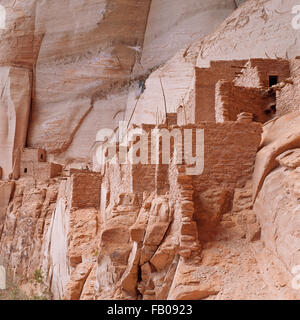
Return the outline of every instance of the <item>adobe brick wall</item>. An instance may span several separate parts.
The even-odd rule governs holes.
[[[50,163],[50,178],[53,178],[61,174],[62,170],[62,166],[58,164],[54,163]]]
[[[71,188],[72,192],[71,201],[71,208],[89,208],[93,207],[94,208],[99,209],[100,205],[100,191],[102,180],[102,176],[98,173],[91,172],[89,173],[74,173],[71,177]]]
[[[258,121],[263,123],[270,120],[274,114],[270,113],[269,114],[265,114],[264,110],[268,109],[269,104],[273,102],[275,103],[274,98],[265,96],[265,94],[263,90],[256,88],[235,86],[233,82],[223,81],[219,81],[216,86],[216,103],[215,107],[216,111],[216,122],[232,121],[236,121],[239,113],[246,112],[254,114],[254,120]]]
[[[223,123],[206,122],[202,122],[196,125],[190,125],[178,127],[182,132],[186,129],[191,129],[195,132],[196,129],[204,129],[204,172],[200,175],[191,176],[193,180],[195,190],[200,192],[212,187],[218,187],[222,186],[229,188],[242,187],[252,176],[256,154],[259,145],[261,140],[262,128],[262,124],[257,122],[244,123],[228,121]],[[196,148],[196,140],[194,137],[192,146],[194,152]]]
[[[194,109],[195,117],[195,123],[198,123],[202,121],[215,121],[215,90],[217,82],[222,79],[228,81],[232,81],[242,69],[245,64],[246,64],[247,60],[234,60],[232,61],[216,61],[211,62],[210,68],[195,68],[195,111]],[[193,121],[189,121],[189,118],[187,123],[193,123]],[[189,114],[189,110],[187,113]]]
[[[252,177],[256,154],[261,138],[262,128],[262,124],[253,122],[247,124],[236,122],[217,123],[209,122],[203,122],[199,124],[187,126],[183,129],[187,128],[204,129],[204,170],[202,175],[184,177],[183,182],[185,186],[192,186],[187,190],[192,190],[192,196],[194,208],[193,219],[197,222],[199,240],[207,241],[215,236],[216,229],[215,224],[221,215],[229,211],[231,207],[235,187],[243,187]],[[175,165],[173,161],[169,171],[170,189],[170,200],[177,204],[181,188],[178,178],[178,172],[184,175],[183,170],[185,166]],[[195,149],[195,140],[192,147]]]
[[[261,86],[267,88],[265,87],[269,87],[269,76],[274,75],[278,76],[278,82],[283,82],[286,78],[290,77],[290,65],[288,60],[272,59],[250,59],[249,64],[250,68],[257,68],[260,79]]]
[[[168,125],[177,125],[177,113],[167,113],[167,121]]]
[[[153,192],[155,190],[156,172],[156,165],[150,165],[152,164],[146,165],[140,164],[138,165],[132,165],[131,171],[132,173],[132,192],[135,193],[142,193],[145,191]]]
[[[147,132],[149,136],[148,143],[148,159],[149,165],[144,165],[140,164],[131,166],[132,178],[132,192],[139,194],[143,194],[143,191],[153,192],[155,191],[158,195],[162,195],[166,193],[169,189],[168,178],[168,174],[169,166],[161,164],[157,165],[155,164],[151,164],[151,152],[150,154],[151,146],[151,131],[156,127],[153,125],[148,125],[142,124],[142,129]],[[171,122],[169,122],[169,128],[173,127],[174,125],[177,126],[177,114],[168,114],[168,116],[171,116]],[[167,124],[163,124],[158,126],[160,128],[168,128]],[[161,147],[158,153],[161,159]],[[172,147],[172,141],[171,144]]]
[[[212,61],[210,67],[211,68],[195,68],[194,92],[191,91],[191,98],[195,97],[195,101],[194,104],[190,102],[185,105],[185,112],[181,111],[178,117],[178,124],[197,123],[204,121],[215,121],[215,91],[216,85],[219,80],[235,81],[238,86],[251,87],[258,87],[265,88],[269,86],[269,76],[274,75],[278,76],[278,81],[281,82],[290,76],[290,72],[289,61],[285,60],[271,59],[250,59],[249,61],[245,60],[219,61]]]
[[[27,176],[34,177],[35,175],[34,162],[32,161],[22,161],[20,165],[20,177],[29,177]]]
[[[62,166],[58,164],[46,162],[45,162],[44,162],[22,161],[20,167],[20,177],[31,177],[37,180],[45,180],[53,178],[57,176],[61,173],[62,169]]]
[[[46,151],[42,149],[24,148],[21,154],[21,161],[25,161],[26,162],[30,161],[37,162],[45,162],[46,160]]]
[[[232,190],[237,186],[241,186],[252,177],[253,168],[257,149],[261,139],[262,127],[261,123],[253,122],[248,124],[236,122],[214,123],[216,122],[202,122],[197,125],[174,126],[169,129],[178,129],[182,131],[182,138],[185,129],[204,129],[204,142],[205,156],[204,171],[202,175],[196,176],[192,176],[196,197],[204,191],[210,188],[224,188]],[[159,194],[164,194],[169,191],[170,185],[168,169],[169,165],[133,165],[129,164],[123,165],[113,164],[107,163],[103,183],[107,191],[110,190],[110,203],[114,203],[117,199],[120,193],[132,193],[141,194],[145,191],[156,192]],[[196,146],[196,140],[194,137],[192,146],[195,152]],[[155,127],[148,125],[148,130]],[[163,129],[166,126],[158,126]]]
[[[245,124],[236,122],[228,122],[215,124],[207,122],[208,123],[202,123],[198,126],[204,128],[205,136],[205,154],[204,171],[202,175],[192,177],[194,192],[194,200],[195,212],[199,212],[203,210],[201,197],[204,192],[208,190],[223,190],[227,193],[233,192],[234,188],[244,186],[246,182],[252,178],[256,154],[259,145],[261,140],[262,124],[253,122],[249,124]]]
[[[262,128],[262,124],[254,122],[247,124],[235,122],[216,123],[208,122],[203,122],[195,127],[204,129],[205,152],[204,161],[204,171],[202,175],[198,176],[192,176],[195,190],[200,192],[210,187],[215,187],[222,186],[231,188],[240,187],[248,180],[252,177],[256,153],[261,140]],[[195,140],[192,142],[195,144]]]
[[[290,65],[288,60],[270,59],[250,59],[245,66],[246,68],[243,69],[242,74],[237,77],[234,82],[238,86],[262,88],[266,88],[269,87],[269,76],[278,76],[278,83],[283,81],[290,76]]]

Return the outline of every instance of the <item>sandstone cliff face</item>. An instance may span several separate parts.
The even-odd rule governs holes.
[[[150,69],[164,62],[182,46],[196,38],[207,34],[227,17],[235,8],[232,0],[223,1],[217,0],[208,5],[203,1],[190,0],[184,3],[171,1],[130,0],[126,1],[110,0],[75,1],[65,0],[40,2],[33,0],[26,4],[21,1],[3,1],[2,5],[7,9],[7,23],[1,37],[1,57],[0,62],[6,65],[15,65],[33,70],[32,106],[31,121],[29,126],[28,141],[31,146],[45,148],[51,153],[60,154],[63,159],[85,161],[97,132],[102,127],[114,128],[123,117],[127,106],[128,87],[135,74],[148,74]],[[171,36],[170,31],[174,36],[174,41],[169,41],[171,47],[163,48],[166,38]],[[170,18],[170,6],[174,12],[172,20],[160,16],[165,14]],[[179,29],[182,34],[178,35]]]
[[[144,69],[149,69],[165,62],[180,50],[183,46],[188,45],[194,41],[208,34],[212,31],[232,13],[236,8],[234,1],[221,1],[217,0],[209,1],[201,1],[189,0],[184,2],[177,0],[171,2],[167,0],[160,1],[152,0],[148,18],[144,44],[141,57],[141,64]]]
[[[32,75],[30,70],[26,69],[5,66],[0,68],[2,94],[1,95],[1,106],[0,129],[0,161],[3,172],[3,178],[7,179],[10,175],[10,177],[18,178],[19,162],[21,149],[22,149],[26,142],[28,126],[28,121],[30,112],[31,96]]]
[[[177,54],[164,65],[155,72],[150,75],[146,82],[146,90],[139,100],[137,104],[133,122],[139,123],[143,122],[155,123],[156,119],[156,113],[158,112],[160,121],[164,120],[164,102],[163,93],[160,81],[161,78],[166,99],[166,104],[169,112],[176,112],[178,107],[187,102],[191,94],[194,83],[194,67],[208,67],[210,61],[221,60],[239,60],[253,58],[274,58],[278,57],[283,58],[287,57],[292,58],[299,55],[299,32],[293,29],[291,23],[293,16],[290,9],[297,4],[295,0],[287,1],[257,1],[248,1],[239,9],[234,12],[214,33],[188,46]],[[130,104],[127,109],[132,110],[135,103],[129,100]],[[153,105],[157,106],[157,109],[153,109]]]
[[[262,142],[262,149],[257,153],[256,166],[254,174],[254,195],[258,195],[255,201],[254,208],[260,223],[262,230],[262,239],[265,245],[263,264],[266,264],[266,260],[272,261],[272,269],[265,272],[275,279],[272,285],[280,289],[282,296],[291,298],[295,298],[296,292],[292,288],[292,272],[299,262],[299,141],[299,112],[294,112],[277,119],[266,125]]]
[[[95,0],[3,1],[7,16],[5,29],[0,30],[0,111],[0,172],[4,181],[0,181],[0,257],[29,295],[37,294],[56,299],[198,299],[299,299],[299,292],[292,286],[293,268],[299,264],[299,124],[299,68],[298,49],[299,33],[291,27],[291,9],[296,0],[206,1]],[[154,128],[205,129],[205,165],[202,174],[192,176],[187,174],[188,165],[176,165],[173,157],[168,165],[145,165],[117,164],[112,160],[91,169],[99,142],[95,142],[98,130],[105,128],[119,130],[119,120],[125,120],[126,129],[134,130],[141,123],[146,131]],[[225,108],[235,107],[233,119],[215,119],[216,107],[223,109],[221,83],[225,82],[238,93]],[[271,88],[264,84],[275,71],[280,82]],[[34,156],[24,159],[23,147],[40,148],[47,150],[47,162],[41,149],[27,149]],[[266,96],[274,103],[277,117],[273,119]],[[201,101],[198,89],[207,86],[207,96]],[[170,113],[181,119],[178,124],[169,122]],[[191,111],[190,122],[183,114]],[[246,108],[242,104],[243,98],[250,103]],[[259,100],[250,95],[255,91]],[[60,162],[63,168],[50,161]]]

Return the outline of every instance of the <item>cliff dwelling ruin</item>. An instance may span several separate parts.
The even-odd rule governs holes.
[[[300,179],[300,84],[299,33],[292,29],[288,13],[295,1],[256,0],[242,1],[212,1],[209,7],[203,0],[170,1],[100,0],[82,1],[46,0],[31,7],[23,1],[5,5],[7,20],[0,33],[0,263],[26,295],[65,300],[155,300],[300,299],[299,290],[295,289],[293,274],[300,262],[299,217]]]

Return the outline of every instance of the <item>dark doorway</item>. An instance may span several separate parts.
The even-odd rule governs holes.
[[[271,110],[274,112],[272,113],[276,113],[277,109],[276,111],[276,104],[272,105],[271,106]]]
[[[272,86],[277,84],[278,82],[278,76],[271,75],[273,76],[269,76],[269,87],[273,87]]]

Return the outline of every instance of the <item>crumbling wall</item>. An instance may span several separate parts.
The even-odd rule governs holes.
[[[290,76],[290,69],[288,60],[280,59],[250,59],[245,66],[235,81],[235,84],[239,86],[250,87],[260,87],[265,88],[269,87],[269,76],[278,76],[278,83],[283,81]]]
[[[215,61],[210,62],[209,68],[195,68],[195,75],[192,81],[192,84],[186,97],[183,105],[178,108],[178,124],[182,125],[190,123],[198,123],[202,121],[214,121],[216,115],[214,110],[215,102],[215,96],[216,85],[218,81],[222,80],[230,82],[233,81],[236,86],[251,88],[269,88],[270,76],[276,76],[278,82],[282,81],[288,77],[290,73],[288,60],[270,59],[250,59],[249,61],[243,60]],[[259,103],[259,98],[254,97],[260,95],[257,89],[257,93],[244,90],[243,95],[243,100],[250,95],[250,102],[257,99],[254,103]],[[258,121],[267,121],[269,117],[264,117],[258,109],[257,117],[264,119]],[[228,118],[235,121],[235,116]]]
[[[277,91],[277,115],[280,116],[290,112],[299,111],[300,109],[300,78],[299,74],[300,66],[300,59],[294,59],[290,61],[291,74],[290,83],[283,83],[283,87]]]
[[[235,85],[238,86],[259,88],[261,85],[260,76],[257,67],[250,67],[249,61],[244,68],[243,67],[242,71],[234,80]]]
[[[289,62],[288,60],[278,59],[250,59],[250,66],[253,68],[257,68],[260,79],[261,86],[266,88],[269,87],[269,77],[272,76],[277,76],[278,78],[278,82],[284,81],[284,80],[290,76],[290,69]]]
[[[234,188],[238,187],[243,187],[252,176],[254,167],[256,153],[261,139],[262,128],[261,124],[252,122],[248,124],[233,122],[218,123],[206,122],[197,126],[204,129],[205,136],[204,137],[204,172],[200,175],[191,176],[192,180],[192,188],[194,191],[193,199],[194,203],[195,219],[197,222],[199,238],[202,242],[208,240],[215,231],[216,226],[222,214],[230,211],[232,202]]]
[[[215,104],[215,90],[217,82],[222,79],[229,81],[233,81],[233,80],[246,62],[246,60],[237,61],[233,60],[234,61],[215,61],[210,63],[210,68],[195,68],[195,104],[194,108],[195,118],[195,123],[199,123],[201,121],[215,121],[215,112],[214,108]],[[191,124],[191,121],[186,122]]]
[[[276,104],[272,96],[268,96],[265,92],[258,88],[242,87],[236,86],[233,82],[223,81],[218,81],[216,88],[216,104],[215,108],[216,112],[216,122],[232,121],[236,121],[239,114],[243,112],[252,113],[253,115],[253,120],[263,123],[270,120],[274,114],[268,107],[273,102]]]

